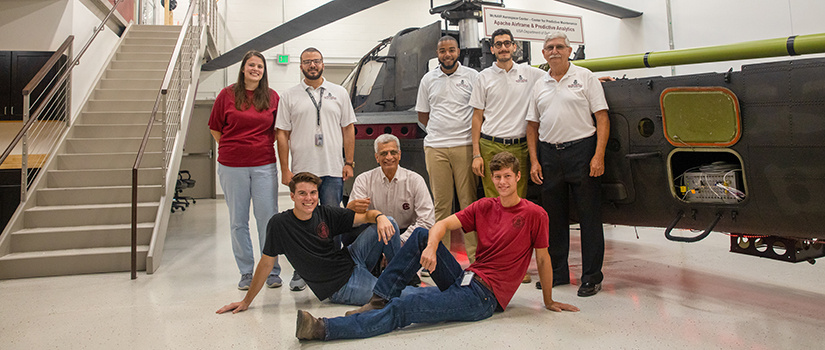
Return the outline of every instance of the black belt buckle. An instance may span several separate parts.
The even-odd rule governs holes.
[[[567,148],[570,144],[570,142],[564,142],[566,143],[552,144],[554,145],[556,150],[563,150]]]

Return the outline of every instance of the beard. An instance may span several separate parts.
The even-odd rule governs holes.
[[[319,69],[316,71],[310,72],[302,68],[301,70],[304,76],[309,80],[315,80],[319,79],[322,75],[323,71],[323,69]]]
[[[438,59],[439,63],[443,69],[450,70],[454,68],[457,65],[458,61],[456,60],[453,61],[451,65],[447,65],[444,61],[439,60]]]

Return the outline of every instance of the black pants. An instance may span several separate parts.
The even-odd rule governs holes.
[[[596,144],[595,135],[560,150],[554,145],[541,141],[539,145],[539,157],[544,178],[541,188],[542,205],[549,215],[549,246],[548,251],[551,258],[555,282],[569,282],[569,271],[568,260],[570,241],[569,224],[570,198],[571,194],[577,212],[581,229],[582,271],[581,282],[600,283],[603,279],[602,268],[604,257],[604,237],[601,216],[601,178],[589,176],[590,162],[595,152]]]

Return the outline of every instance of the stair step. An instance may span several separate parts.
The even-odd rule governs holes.
[[[161,68],[157,69],[111,69],[107,70],[105,74],[105,78],[110,79],[153,79],[162,80],[166,71],[165,69]]]
[[[95,248],[13,253],[0,257],[0,279],[51,276],[95,273],[131,271],[131,246],[125,246],[121,247]],[[138,270],[146,270],[146,257],[149,249],[148,245],[142,245],[137,247],[138,256],[137,263]]]
[[[169,64],[169,60],[154,60],[142,61],[130,60],[124,61],[120,60],[116,60],[111,62],[110,67],[112,69],[161,69],[165,70]]]
[[[113,100],[150,100],[154,102],[157,98],[160,90],[158,89],[97,89],[94,91],[92,100],[96,101]]]
[[[107,154],[57,154],[56,159],[58,169],[63,170],[100,169],[131,169],[134,165],[136,157],[136,153],[111,153]],[[145,152],[142,159],[141,167],[161,167],[163,160],[163,153],[159,152]]]
[[[159,25],[143,24],[141,25],[136,25],[131,28],[130,33],[145,32],[180,32],[183,26],[179,25]]]
[[[137,137],[142,138],[146,131],[148,124],[148,119],[142,124],[117,124],[113,125],[99,124],[90,124],[74,125],[68,136],[74,138],[88,138]],[[152,137],[161,137],[163,133],[163,129],[162,125],[154,124],[149,136]]]
[[[147,99],[132,99],[126,100],[126,96],[121,96],[120,99],[114,100],[95,100],[91,99],[87,101],[85,111],[142,111],[151,112],[155,103],[155,98]]]
[[[15,253],[72,249],[131,246],[131,224],[120,224],[118,225],[105,225],[37,228],[24,229],[11,233],[11,252]],[[137,241],[139,245],[149,245],[154,227],[154,222],[137,223]]]
[[[48,186],[53,188],[70,187],[116,186],[131,186],[132,180],[131,165],[129,168],[119,169],[66,170],[51,170],[46,173],[46,178]],[[151,168],[150,167],[138,169],[138,185],[150,185],[163,183],[163,170],[159,167]]]
[[[25,210],[24,227],[28,228],[49,227],[74,226],[102,225],[111,224],[126,224],[131,222],[131,203],[127,204],[101,204],[54,206],[38,206]],[[154,222],[160,202],[138,203],[138,222]]]
[[[49,188],[36,190],[36,202],[38,206],[55,206],[78,205],[105,204],[122,204],[131,203],[132,191],[131,185],[122,185],[118,186],[101,186]],[[154,185],[138,185],[138,202],[145,202],[158,201],[163,194],[162,186],[159,183]]]
[[[143,139],[142,137],[128,137],[124,138],[67,138],[64,144],[66,153],[110,153],[137,152]],[[163,150],[162,138],[158,137],[150,137],[146,147],[146,151],[151,152],[159,152]]]
[[[170,45],[158,43],[147,45],[141,45],[125,43],[119,47],[119,52],[124,53],[130,53],[134,52],[143,53],[149,52],[150,53],[163,53],[172,51],[175,47],[175,43],[168,44]]]
[[[108,89],[157,89],[159,90],[162,83],[162,79],[114,79],[102,78],[97,88]]]
[[[120,61],[151,61],[164,60],[168,62],[171,58],[173,49],[172,47],[164,52],[118,52],[115,56],[115,60]]]
[[[124,40],[124,45],[139,45],[143,46],[152,45],[169,46],[174,47],[177,41],[177,36],[159,37],[135,37],[129,36]]]
[[[147,125],[151,112],[138,112],[134,111],[130,112],[112,111],[100,112],[102,111],[83,111],[74,124],[79,125],[108,124],[133,124],[137,123]]]

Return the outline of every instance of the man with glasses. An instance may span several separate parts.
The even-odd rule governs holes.
[[[600,177],[604,172],[604,157],[610,129],[606,101],[601,83],[590,70],[572,64],[568,59],[572,52],[568,38],[564,33],[558,32],[547,35],[542,52],[550,67],[549,71],[535,84],[529,105],[527,134],[531,164],[531,177],[534,182],[542,185],[542,205],[549,215],[549,252],[553,267],[553,286],[570,283],[568,262],[569,244],[569,205],[571,196],[576,207],[581,230],[582,273],[578,296],[583,297],[595,295],[600,290],[603,277],[601,270],[604,258],[604,238],[601,218]]]
[[[515,64],[512,54],[518,49],[517,43],[513,41],[512,33],[506,29],[501,28],[493,32],[491,42],[491,50],[496,58],[494,64],[481,72],[474,86],[469,103],[474,109],[472,120],[472,132],[473,154],[472,168],[476,175],[481,176],[486,198],[499,196],[492,181],[488,163],[496,153],[508,151],[518,158],[521,166],[520,170],[521,174],[528,174],[528,151],[526,139],[526,116],[530,93],[535,82],[543,76],[545,72],[528,64]],[[518,195],[526,199],[527,183],[527,176],[522,176],[518,183]],[[523,283],[532,282],[529,274],[524,276]]]
[[[437,55],[439,66],[422,77],[419,87],[416,105],[419,120],[426,128],[427,134],[424,140],[425,159],[435,206],[435,220],[443,220],[453,213],[454,192],[458,199],[459,209],[463,209],[476,200],[477,177],[472,172],[472,140],[471,129],[473,109],[468,103],[478,72],[459,63],[460,50],[457,40],[450,36],[443,36],[437,43]],[[464,235],[465,248],[470,262],[474,262],[477,238],[475,232],[469,232]],[[442,242],[449,250],[451,239],[449,231]]]
[[[317,175],[323,180],[318,189],[321,204],[338,207],[342,201],[344,181],[353,176],[355,135],[354,130],[355,115],[348,93],[342,86],[326,81],[322,76],[324,67],[323,56],[316,48],[310,47],[301,52],[301,70],[305,78],[297,85],[281,94],[275,126],[277,130],[278,151],[283,184],[288,184],[294,173],[309,172]],[[299,277],[290,282],[290,289],[295,290],[303,290],[306,285]],[[292,154],[292,164],[288,161]]]
[[[374,141],[375,157],[379,167],[365,172],[356,177],[347,207],[358,213],[363,213],[369,210],[379,210],[383,213],[394,218],[399,226],[400,238],[403,245],[416,228],[422,228],[429,229],[435,222],[432,200],[426,184],[422,176],[414,172],[399,166],[401,155],[399,138],[391,134],[382,134]]]

